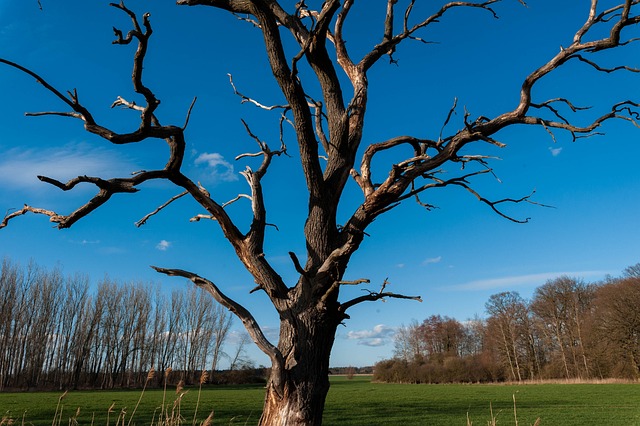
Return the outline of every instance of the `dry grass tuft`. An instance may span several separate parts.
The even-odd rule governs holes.
[[[498,416],[501,412],[494,414],[492,404],[490,401],[490,417],[486,424],[489,426],[498,426]],[[513,394],[513,411],[515,426],[519,425],[517,414],[516,394]],[[473,424],[469,416],[468,411],[466,419],[467,426],[472,426]],[[533,425],[534,426],[540,426],[541,422],[541,418],[537,418]]]
[[[0,426],[12,426],[14,423],[14,419],[9,416],[10,415],[5,414],[0,420]]]
[[[214,415],[214,411],[211,411],[211,412],[207,418],[201,423],[201,426],[211,426],[212,424],[213,419]]]
[[[175,393],[178,395],[181,393],[184,388],[184,380],[180,380],[177,385]]]
[[[203,370],[199,381],[200,385],[204,384],[207,382],[209,375],[208,371],[207,370]]]

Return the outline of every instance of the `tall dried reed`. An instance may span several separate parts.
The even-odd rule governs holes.
[[[194,412],[194,415],[192,425],[196,426],[197,413],[200,401],[201,393],[202,389],[202,385],[206,383],[208,379],[208,371],[203,369],[201,375],[199,382],[199,387],[196,405]]]
[[[155,377],[155,371],[153,367],[149,370],[142,391],[135,407],[131,415],[127,424],[127,426],[130,426],[137,409],[142,399],[149,381],[153,380]]]
[[[59,426],[61,422],[62,410],[63,406],[62,403],[63,399],[67,396],[68,392],[69,391],[66,391],[59,397],[56,409],[52,423],[52,426]]]
[[[162,402],[161,409],[160,417],[162,417],[164,413],[165,407],[166,396],[167,384],[169,376],[173,368],[169,367],[165,370],[164,375],[164,381],[163,398]]]

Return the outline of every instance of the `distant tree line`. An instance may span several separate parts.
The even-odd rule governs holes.
[[[229,334],[232,316],[208,295],[194,286],[186,286],[167,295],[148,284],[138,283],[120,284],[106,277],[92,288],[88,276],[76,275],[65,276],[57,269],[48,271],[34,264],[22,267],[6,259],[2,263],[0,276],[0,390],[20,388],[76,388],[89,387],[106,388],[142,386],[151,367],[162,373],[156,375],[158,382],[166,377],[165,372],[172,368],[171,378],[176,381],[196,382],[204,369],[216,370],[223,354],[223,346]],[[242,354],[244,339],[234,355],[230,355],[233,367],[238,368],[247,362]]]
[[[525,300],[516,291],[493,294],[486,303],[486,319],[477,318],[463,322],[445,316],[433,315],[421,323],[415,322],[400,329],[396,336],[394,359],[380,361],[374,368],[374,379],[379,381],[425,383],[514,381],[556,379],[605,379],[609,378],[640,379],[640,263],[626,269],[621,277],[608,279],[597,283],[586,283],[582,280],[566,276],[551,280],[536,289],[531,300]]]

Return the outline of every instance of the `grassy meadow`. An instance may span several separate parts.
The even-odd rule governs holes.
[[[486,425],[493,417],[499,425],[516,425],[513,399],[515,394],[518,426],[533,425],[539,417],[541,425],[569,426],[574,425],[640,425],[640,384],[537,384],[515,385],[416,385],[371,383],[367,375],[350,380],[343,377],[332,377],[332,386],[328,396],[324,420],[325,425],[373,426],[378,425],[441,425],[445,426],[460,425]],[[122,412],[127,412],[123,423],[127,425],[142,392],[138,391],[84,391],[70,392],[60,401],[61,392],[0,393],[0,418],[13,419],[14,424],[39,425],[60,425],[77,424],[70,420],[80,410],[76,419],[79,425],[115,425]],[[201,392],[197,415],[198,425],[214,410],[212,425],[255,425],[259,420],[264,390],[262,386],[205,386]],[[131,423],[141,425],[155,424],[163,401],[163,390],[146,390]],[[179,410],[184,425],[192,425],[198,397],[198,387],[187,389],[175,411]],[[170,411],[174,410],[175,390],[171,389],[165,394],[165,406]]]

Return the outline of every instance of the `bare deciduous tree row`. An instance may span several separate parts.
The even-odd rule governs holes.
[[[531,300],[527,301],[516,292],[505,292],[492,295],[486,303],[487,319],[461,322],[451,318],[434,315],[420,323],[416,322],[400,329],[396,337],[395,359],[377,364],[376,377],[381,380],[421,382],[530,380],[535,379],[596,379],[615,378],[640,379],[640,315],[636,309],[640,304],[640,264],[625,269],[621,278],[610,278],[600,283],[586,283],[581,280],[565,276],[552,280],[537,288]]]
[[[5,295],[0,302],[0,390],[11,388],[63,388],[94,387],[107,388],[142,385],[151,367],[162,372],[171,367],[177,380],[196,381],[195,375],[205,369],[215,370],[223,354],[223,347],[231,326],[232,316],[199,289],[189,286],[168,296],[143,283],[129,283],[122,285],[105,277],[92,292],[89,278],[82,275],[63,276],[59,270],[46,271],[32,263],[24,268],[5,259],[0,272],[0,294]]]

